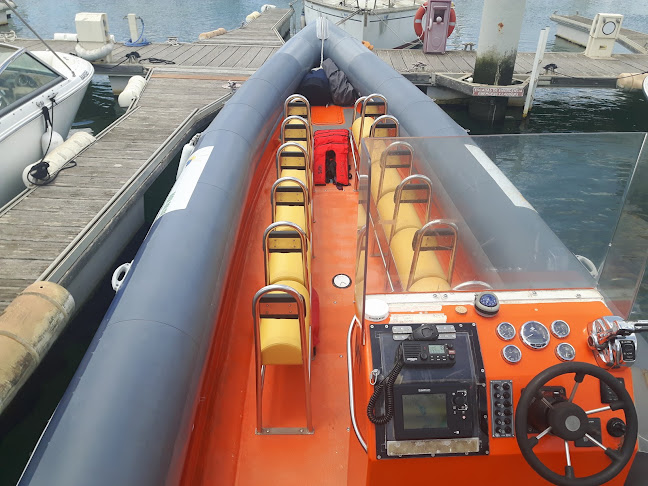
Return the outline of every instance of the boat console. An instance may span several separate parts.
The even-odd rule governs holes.
[[[359,200],[355,282],[357,315],[349,330],[352,422],[359,441],[367,451],[366,484],[379,485],[419,480],[434,471],[435,479],[463,484],[483,484],[485,475],[497,475],[505,485],[522,476],[528,484],[591,485],[624,483],[637,447],[638,419],[633,400],[632,376],[628,367],[637,359],[637,333],[648,330],[646,325],[626,320],[635,295],[617,286],[612,299],[604,286],[614,280],[612,262],[632,259],[615,240],[602,273],[594,277],[545,224],[536,211],[502,175],[475,138],[425,139],[363,139],[362,160],[358,169]],[[627,289],[637,285],[641,270],[627,277]]]
[[[371,345],[373,358],[373,372],[377,382],[388,376],[383,388],[376,387],[370,403],[370,419],[376,426],[376,455],[383,457],[424,456],[450,453],[485,454],[488,449],[488,434],[482,417],[487,413],[487,394],[481,383],[485,382],[484,368],[475,323],[458,323],[454,324],[420,324],[385,326],[370,326]],[[376,417],[374,410],[383,396],[385,414]],[[506,392],[510,398],[510,384]],[[509,417],[509,429],[512,424]]]

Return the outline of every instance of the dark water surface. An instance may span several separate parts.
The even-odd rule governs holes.
[[[573,252],[585,254],[598,262],[612,232],[610,227],[620,208],[621,199],[630,171],[625,137],[605,134],[604,139],[585,138],[588,163],[583,163],[583,154],[570,159],[568,147],[561,151],[555,138],[528,144],[534,151],[511,149],[517,143],[510,139],[502,146],[517,156],[498,159],[501,168]],[[15,484],[42,431],[68,384],[114,294],[106,276],[92,300],[70,325],[28,384],[0,420],[0,486]],[[19,10],[42,36],[50,39],[54,32],[75,32],[74,18],[75,12],[107,12],[111,32],[121,41],[129,37],[125,15],[130,12],[143,16],[145,23],[145,36],[152,41],[164,41],[169,36],[178,36],[181,41],[194,41],[199,33],[221,27],[231,29],[238,26],[247,14],[261,7],[262,2],[253,0],[205,0],[198,2],[175,0],[140,1],[134,0],[68,0],[61,2],[46,0],[18,0]],[[648,104],[639,93],[625,93],[614,90],[551,89],[539,88],[530,118],[523,122],[511,115],[502,124],[487,126],[471,121],[464,109],[446,109],[451,116],[474,135],[582,132],[648,132]],[[548,51],[583,50],[554,38],[555,26],[548,18],[553,11],[591,16],[598,12],[616,12],[625,14],[624,27],[648,31],[648,0],[625,2],[606,0],[550,0],[535,2],[527,1],[519,51],[535,51],[539,30],[547,25],[551,27]],[[91,130],[96,134],[124,112],[115,103],[107,78],[94,77],[75,122],[74,128]],[[456,49],[464,42],[477,41],[483,0],[455,0],[458,24],[448,43]],[[115,263],[129,261],[135,253],[145,234],[144,228]],[[0,32],[14,29],[21,37],[34,37],[14,17],[8,27],[0,27]],[[639,297],[641,308],[648,309],[648,286],[645,281]],[[615,142],[625,155],[614,156]],[[288,0],[271,2],[280,7],[288,6]],[[626,52],[623,48],[617,47],[614,52]],[[597,149],[603,155],[597,159]]]

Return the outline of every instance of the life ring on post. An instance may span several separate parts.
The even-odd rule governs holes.
[[[427,10],[428,2],[426,1],[417,11],[414,18],[414,30],[419,39],[423,40],[423,18]],[[451,35],[455,28],[456,22],[456,14],[454,8],[451,8],[450,11],[447,38]]]

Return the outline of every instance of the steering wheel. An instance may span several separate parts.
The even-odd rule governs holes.
[[[612,375],[603,369],[588,363],[573,362],[557,364],[543,371],[533,378],[523,391],[517,406],[515,421],[516,438],[523,457],[536,472],[545,479],[559,486],[598,486],[614,478],[626,465],[632,456],[638,435],[638,420],[633,401],[624,386]],[[626,428],[623,444],[619,449],[608,448],[593,438],[589,430],[587,417],[605,410],[620,410],[624,412]],[[576,478],[571,462],[568,442],[578,440],[584,437],[603,450],[612,462],[601,471],[589,476]],[[575,393],[587,374],[608,385],[619,399],[606,406],[586,411],[574,402]],[[565,441],[566,460],[565,475],[558,474],[546,466],[532,450],[549,432]],[[543,395],[541,389],[545,384],[556,377],[574,372],[574,385],[567,401],[551,403]],[[546,408],[546,428],[535,436],[529,437],[527,432],[529,412],[534,398]]]
[[[27,87],[34,88],[38,87],[38,84],[36,80],[30,76],[23,74],[19,74],[16,80],[16,85],[20,87]]]

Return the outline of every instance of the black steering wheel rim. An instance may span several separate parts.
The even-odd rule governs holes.
[[[517,405],[515,420],[515,429],[517,442],[523,457],[536,472],[545,479],[560,486],[597,486],[603,484],[612,479],[622,471],[632,457],[638,436],[638,421],[635,407],[631,397],[625,388],[613,375],[601,368],[588,363],[578,362],[557,364],[543,371],[534,377],[525,388]],[[620,400],[611,405],[614,410],[623,409],[626,426],[626,431],[622,447],[618,450],[609,449],[605,452],[612,460],[611,464],[596,474],[579,478],[571,478],[557,473],[547,467],[533,452],[534,438],[527,438],[527,425],[528,413],[532,400],[546,383],[560,375],[575,373],[575,383],[578,375],[582,375],[580,382],[586,374],[592,376],[608,385]]]

